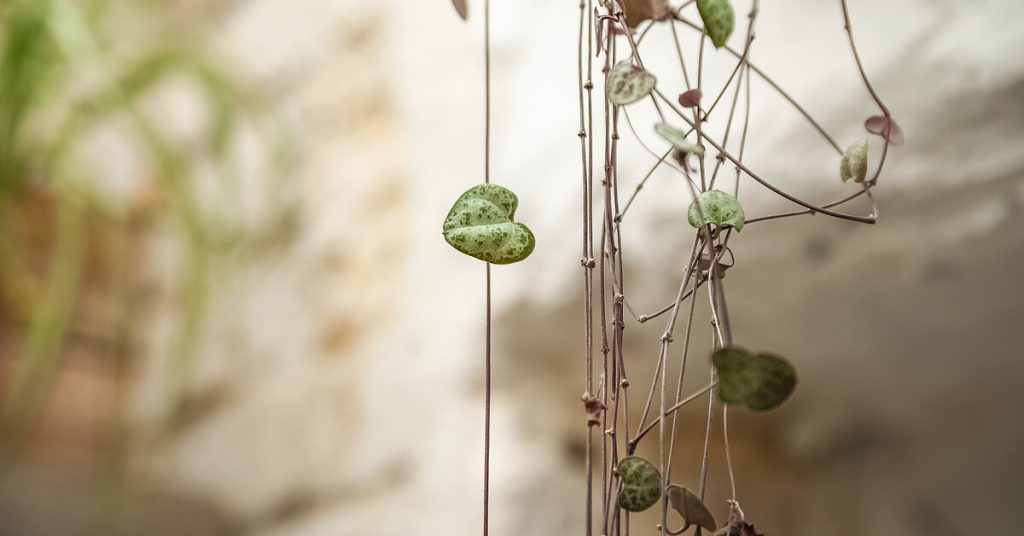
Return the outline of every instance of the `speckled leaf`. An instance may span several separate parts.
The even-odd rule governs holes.
[[[696,4],[708,34],[716,48],[720,48],[726,44],[734,29],[735,23],[735,15],[730,0],[697,0]]]
[[[698,144],[688,141],[685,136],[685,132],[672,126],[667,123],[662,122],[655,125],[655,131],[662,137],[669,142],[678,150],[690,154],[695,154],[701,157],[704,153],[704,147]]]
[[[631,28],[636,28],[639,24],[645,20],[660,20],[666,17],[669,9],[665,0],[618,0],[624,9],[627,25]]]
[[[614,66],[608,76],[607,85],[608,98],[613,104],[620,105],[630,104],[638,101],[650,94],[656,84],[656,78],[645,70],[635,65],[629,60],[624,60]]]
[[[456,10],[459,15],[463,20],[467,20],[468,16],[468,11],[467,0],[451,0]]]
[[[634,456],[629,456],[620,460],[617,467],[617,471],[622,481],[622,489],[618,497],[618,505],[629,512],[638,512],[648,509],[660,500],[661,476],[659,470],[650,462],[642,458]]]
[[[794,391],[797,381],[797,377],[794,369],[790,363],[781,357],[770,354],[760,354],[753,357],[752,362],[760,377],[760,384],[756,391],[746,398],[746,405],[755,411],[765,411],[773,409],[783,404]]]
[[[760,375],[750,353],[740,348],[725,348],[717,351],[712,355],[712,362],[718,372],[718,390],[719,396],[724,402],[734,404],[744,403],[747,399],[757,391],[761,383]]]
[[[473,187],[460,196],[445,219],[443,230],[446,241],[460,252],[493,264],[508,264],[522,261],[531,254],[535,246],[535,236],[525,225],[513,221],[518,204],[518,200],[514,193],[500,186],[492,184],[482,184]]]
[[[850,145],[846,150],[841,160],[840,171],[842,180],[846,182],[852,179],[854,182],[861,183],[865,180],[867,174],[868,160],[868,146],[867,139],[863,138]]]
[[[742,231],[745,220],[745,215],[742,207],[737,199],[731,195],[717,190],[710,190],[699,195],[697,199],[689,206],[688,217],[689,223],[696,228],[706,224],[714,224],[720,228],[732,227],[738,232]]]
[[[740,348],[726,348],[716,351],[712,356],[712,361],[718,373],[718,388],[719,396],[724,402],[732,404],[744,404],[756,411],[766,411],[780,406],[791,396],[797,383],[797,376],[791,364],[783,358],[772,354],[762,354],[754,355]]]
[[[869,132],[887,139],[888,143],[893,146],[901,146],[906,142],[901,128],[895,120],[891,118],[883,116],[872,116],[865,121],[865,129]]]
[[[680,531],[685,531],[692,525],[697,525],[709,531],[714,531],[716,527],[716,523],[712,514],[703,503],[696,495],[686,488],[673,484],[668,487],[669,498],[672,506],[682,517],[685,524]]]

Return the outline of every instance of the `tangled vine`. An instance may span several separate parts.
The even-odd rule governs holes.
[[[660,505],[660,535],[679,535],[693,527],[698,536],[705,530],[724,536],[759,536],[739,505],[728,438],[729,405],[744,405],[755,411],[768,411],[783,405],[797,386],[797,373],[787,358],[768,352],[751,352],[734,343],[723,281],[726,270],[736,264],[729,238],[751,224],[816,213],[861,224],[875,224],[879,214],[873,191],[884,169],[890,146],[902,145],[903,133],[870,81],[857,50],[846,0],[840,0],[844,27],[860,77],[880,112],[865,120],[864,130],[883,139],[878,166],[870,171],[868,138],[858,139],[843,149],[815,118],[750,59],[761,2],[752,0],[742,49],[729,47],[737,23],[731,0],[683,0],[676,7],[664,0],[593,0],[580,0],[578,28],[578,87],[582,196],[582,253],[585,341],[585,391],[582,398],[587,417],[585,533],[607,535],[630,534],[630,514]],[[674,300],[654,313],[637,315],[625,292],[622,224],[645,184],[663,166],[676,171],[692,193],[687,218],[695,231]],[[744,163],[751,118],[751,83],[755,76],[779,93],[837,153],[840,180],[858,185],[854,193],[825,204],[809,202],[767,180]],[[489,183],[490,116],[489,1],[484,0],[486,96],[485,183],[471,188],[458,199],[443,223],[444,238],[458,250],[487,263],[486,405],[483,533],[487,535],[490,390],[490,265],[523,261],[534,249],[534,234],[524,225],[513,221],[519,199],[503,187]],[[630,425],[629,386],[624,347],[627,315],[639,325],[667,315],[651,383],[637,424]],[[671,470],[677,439],[677,411],[688,404],[706,398],[707,410],[700,475],[694,490],[672,482]],[[707,290],[713,346],[709,381],[704,387],[684,397],[683,386],[700,288]],[[713,422],[719,400],[731,495],[727,520],[720,525],[704,502]],[[645,66],[640,48],[649,32],[660,25],[669,27],[685,85],[674,99]],[[620,197],[620,178],[634,179],[639,173],[619,166],[620,127],[622,119],[639,145],[655,159],[623,204]],[[788,212],[748,218],[740,200],[740,186],[747,178],[800,208]],[[650,102],[659,119],[652,129],[668,146],[659,153],[644,142],[629,115],[630,107]],[[730,76],[712,99],[705,99],[705,61],[734,61]],[[683,308],[687,309],[678,376],[672,397],[668,392],[668,358]],[[640,443],[652,440],[657,429],[658,460],[651,461],[635,455]],[[680,28],[700,34],[697,50],[683,51]],[[870,202],[870,214],[847,213],[844,207],[863,196]],[[730,103],[723,123],[712,123],[712,115],[722,102]],[[595,235],[595,195],[601,196],[600,235]],[[681,529],[670,528],[669,508],[681,516]],[[696,77],[691,79],[686,55],[696,54]],[[468,13],[466,0],[452,0],[464,20]],[[722,187],[729,166],[735,173],[730,189]],[[602,167],[597,167],[596,137],[601,136]],[[595,96],[595,82],[603,82],[603,95]],[[712,135],[711,126],[719,127],[723,135]],[[707,55],[708,42],[716,50]],[[595,114],[603,114],[596,128]]]

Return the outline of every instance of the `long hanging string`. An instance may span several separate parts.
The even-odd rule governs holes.
[[[491,353],[492,317],[491,264],[486,262],[486,331],[485,354],[485,410],[484,443],[483,510],[483,536],[488,536],[489,526],[489,471],[490,449],[491,407]],[[490,43],[490,0],[484,0],[484,48],[485,80],[485,130],[484,171],[485,183],[490,183],[491,110]]]

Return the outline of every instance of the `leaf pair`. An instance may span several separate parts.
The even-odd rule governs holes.
[[[460,252],[492,264],[508,264],[525,260],[535,248],[535,237],[526,225],[512,221],[519,203],[516,195],[503,187],[492,184],[482,184],[473,187],[460,196],[448,214],[443,225],[443,233],[446,241]]]
[[[718,394],[724,402],[732,404],[744,404],[756,411],[766,411],[778,407],[788,399],[794,390],[797,383],[797,377],[794,369],[790,363],[782,357],[770,354],[752,354],[740,348],[727,348],[716,351],[712,356],[712,361],[718,373]]]

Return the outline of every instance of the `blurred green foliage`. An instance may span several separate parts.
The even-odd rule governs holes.
[[[106,272],[103,278],[105,357],[117,374],[128,375],[133,319],[131,284],[139,231],[152,219],[172,221],[184,253],[178,287],[179,322],[171,355],[168,402],[172,415],[187,387],[210,289],[209,273],[218,255],[239,239],[239,224],[201,203],[197,177],[200,169],[216,169],[221,193],[229,199],[238,187],[233,164],[237,121],[244,101],[225,75],[196,51],[166,44],[168,40],[139,43],[137,37],[117,31],[125,8],[140,13],[161,9],[159,3],[98,0],[0,0],[0,289],[0,329],[6,324],[14,329],[0,330],[0,461],[12,458],[36,425],[58,377],[92,259],[98,257]],[[104,196],[84,155],[88,138],[99,127],[125,129],[151,169],[155,202],[136,206]],[[204,148],[182,147],[145,105],[145,99],[170,80],[187,83],[206,105]]]

